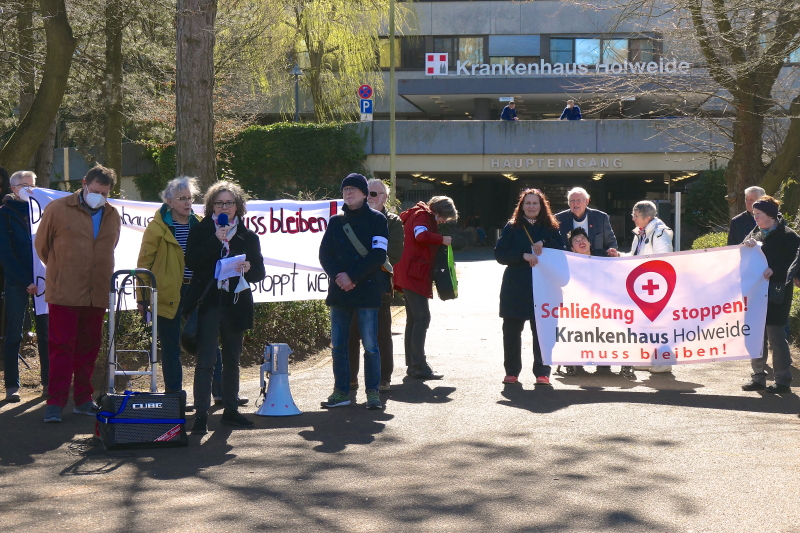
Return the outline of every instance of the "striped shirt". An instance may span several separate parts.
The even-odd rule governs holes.
[[[189,231],[189,223],[181,224],[173,221],[173,225],[175,233],[175,237],[182,249],[185,255],[187,242]],[[192,271],[185,267],[184,272],[184,278],[192,278]]]

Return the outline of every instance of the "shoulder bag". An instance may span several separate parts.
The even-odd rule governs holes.
[[[216,280],[212,279],[204,290],[190,314],[188,316],[181,332],[180,340],[180,344],[183,351],[193,356],[197,356],[199,310],[205,297],[212,285]]]
[[[383,294],[393,294],[393,268],[388,259],[388,254],[385,262],[377,273],[377,278]],[[355,235],[353,230],[349,223],[345,223],[343,226],[343,230],[350,241],[362,258],[368,254],[368,251]]]

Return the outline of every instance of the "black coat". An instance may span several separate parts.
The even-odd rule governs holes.
[[[727,245],[740,245],[756,226],[754,218],[752,214],[746,211],[734,217],[731,221],[728,234]]]
[[[378,277],[381,266],[385,263],[387,255],[388,225],[386,217],[381,213],[370,208],[365,200],[361,208],[352,211],[347,205],[343,205],[343,213],[331,217],[320,245],[319,254],[320,263],[329,278],[329,286],[326,305],[359,308],[380,308],[382,301],[382,296],[388,288]],[[345,233],[343,227],[347,222],[350,226],[358,239],[367,251],[367,255],[362,257]],[[345,272],[356,285],[352,290],[346,292],[336,284],[335,279],[340,272]]]
[[[193,272],[192,280],[185,298],[183,310],[184,314],[189,314],[195,307],[200,297],[210,282],[211,286],[203,301],[201,309],[205,309],[214,304],[225,309],[225,313],[232,318],[232,322],[241,332],[253,328],[254,304],[252,290],[239,293],[238,301],[234,305],[234,289],[239,281],[238,275],[229,280],[230,292],[218,290],[214,276],[216,264],[221,257],[223,249],[221,241],[215,236],[216,230],[212,217],[209,216],[191,227],[187,241],[185,260],[186,267]],[[249,271],[243,275],[247,283],[258,283],[266,277],[265,269],[258,236],[240,221],[235,235],[230,242],[230,257],[245,254],[251,266]]]
[[[782,326],[787,324],[792,301],[793,287],[792,279],[788,279],[790,268],[797,255],[800,244],[800,237],[790,228],[779,214],[777,221],[777,227],[764,238],[762,232],[756,227],[751,234],[757,240],[762,241],[762,250],[773,273],[769,282],[780,282],[785,284],[784,297],[782,303],[778,304],[769,303],[767,309],[766,326]]]
[[[495,258],[499,263],[507,266],[503,275],[500,297],[500,318],[534,319],[532,276],[530,264],[523,258],[523,254],[531,253],[531,243],[523,227],[516,228],[509,223],[504,228],[494,250]],[[564,250],[564,244],[558,231],[548,230],[538,224],[532,226],[526,221],[521,222],[528,231],[534,242],[543,241],[545,247],[555,249]]]

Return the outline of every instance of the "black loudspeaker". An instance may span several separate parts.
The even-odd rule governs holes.
[[[185,417],[186,395],[185,391],[173,393],[127,392],[123,394],[104,394],[97,400],[101,410],[96,416],[96,434],[102,441],[107,450],[175,447],[188,446],[188,439],[185,428]]]

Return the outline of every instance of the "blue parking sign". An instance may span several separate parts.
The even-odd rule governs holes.
[[[360,113],[365,114],[373,114],[373,99],[361,99],[360,102]]]

